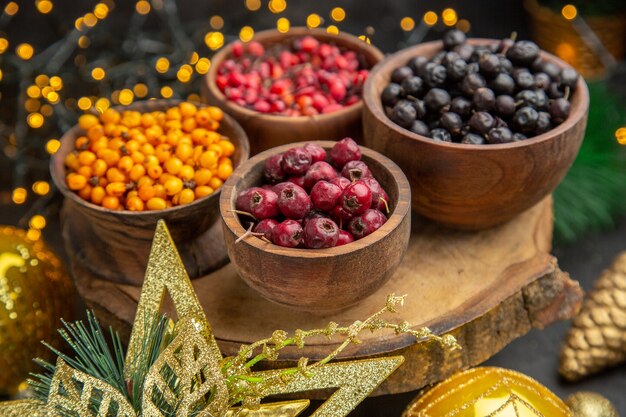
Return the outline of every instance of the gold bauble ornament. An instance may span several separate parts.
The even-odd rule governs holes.
[[[40,343],[43,339],[54,344],[59,340],[56,329],[60,327],[60,318],[71,319],[73,294],[71,283],[58,257],[48,249],[42,240],[30,240],[24,231],[10,226],[0,226],[0,391],[0,395],[13,395],[17,393],[21,382],[28,377],[29,372],[39,369],[32,359],[36,357],[50,357],[50,351]]]
[[[492,367],[479,367],[455,374],[419,396],[408,406],[402,417],[571,417],[571,413],[563,401],[548,389],[533,379],[521,373],[505,369]]]
[[[561,351],[559,372],[567,379],[574,381],[609,367],[615,366],[626,361],[626,251],[616,258],[611,267],[604,271],[596,281],[593,288],[586,296],[580,311],[572,321],[572,325],[567,334]]]
[[[619,417],[619,414],[611,402],[603,396],[596,393],[581,391],[573,394],[566,398],[565,402],[570,408],[573,414],[573,417]]]

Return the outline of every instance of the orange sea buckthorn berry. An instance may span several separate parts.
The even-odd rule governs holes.
[[[197,108],[194,104],[187,102],[183,102],[179,104],[179,106],[180,112],[183,117],[187,117],[194,116],[197,110]]]
[[[87,178],[79,174],[75,173],[70,173],[67,177],[67,183],[68,187],[72,190],[77,191],[83,188],[87,183]]]
[[[142,199],[137,196],[133,196],[126,199],[126,208],[131,211],[143,211],[144,209],[144,203]]]
[[[221,147],[214,143],[213,143],[209,145],[208,150],[211,150],[215,152],[218,158],[218,159],[223,155],[223,151]]]
[[[166,201],[162,198],[157,197],[153,197],[147,201],[146,205],[149,210],[162,210],[167,208],[167,206]]]
[[[150,177],[148,175],[144,175],[138,180],[137,181],[137,187],[139,188],[143,186],[144,185],[150,185],[154,184],[154,180]]]
[[[157,179],[163,174],[163,170],[161,166],[157,163],[158,164],[152,164],[148,165],[146,170],[148,175],[153,179]]]
[[[125,183],[127,179],[127,176],[117,168],[113,167],[108,169],[106,175],[107,180],[111,183],[112,182],[118,182]]]
[[[120,115],[118,111],[112,108],[109,108],[103,112],[100,117],[100,120],[105,123],[110,123],[114,124],[119,122],[120,118]]]
[[[164,126],[166,130],[177,131],[181,131],[182,129],[182,124],[181,120],[167,120],[164,124]]]
[[[213,176],[209,182],[209,186],[214,189],[214,190],[219,188],[223,185],[223,181],[219,178],[215,176]]]
[[[103,176],[98,179],[98,184],[96,184],[102,187],[105,187],[108,183],[108,182],[107,178]]]
[[[178,144],[181,137],[182,137],[182,133],[180,130],[174,129],[168,129],[166,134],[165,135],[165,143],[169,144],[170,146],[174,147]]]
[[[167,121],[168,120],[181,120],[182,116],[180,111],[178,107],[171,107],[165,112]]]
[[[164,172],[157,180],[159,184],[165,184],[170,178],[174,177],[174,176],[166,172]]]
[[[158,158],[154,155],[149,155],[148,157],[147,155],[143,163],[146,168],[150,166],[151,165],[159,165],[159,163]]]
[[[146,173],[146,169],[143,165],[139,164],[133,165],[129,172],[129,178],[133,181],[137,181],[143,177]]]
[[[192,131],[197,127],[197,123],[195,119],[191,117],[187,117],[182,120],[182,130],[188,133]]]
[[[99,120],[98,117],[92,114],[84,114],[79,117],[78,122],[79,127],[85,131],[86,131],[92,127],[99,124]]]
[[[119,198],[115,196],[108,195],[103,198],[102,202],[102,206],[107,209],[116,210],[120,209],[120,203]]]
[[[147,201],[155,196],[155,192],[153,186],[149,184],[144,184],[138,187],[138,197],[142,199],[143,201]]]
[[[145,128],[147,128],[156,124],[158,122],[157,121],[154,115],[150,113],[143,113],[141,117],[141,125]]]
[[[232,160],[229,157],[223,156],[218,160],[218,165],[224,164],[228,164],[232,166],[233,164]]]
[[[163,185],[161,184],[154,184],[153,187],[154,195],[155,197],[165,199],[167,196],[167,194]]]
[[[93,176],[93,170],[91,166],[81,166],[77,171],[77,173],[89,179],[90,178]]]
[[[195,114],[195,119],[198,125],[201,126],[205,127],[209,125],[211,120],[211,116],[206,108],[200,108]]]
[[[114,136],[114,133],[117,125],[113,123],[106,123],[103,125],[103,129],[105,136],[110,137]]]
[[[90,199],[92,203],[99,205],[101,204],[106,195],[106,192],[104,188],[100,186],[97,186],[92,188]]]
[[[207,109],[211,119],[217,121],[221,121],[223,118],[223,111],[218,107],[212,106],[208,106]]]
[[[95,141],[99,139],[104,136],[104,130],[102,126],[100,125],[94,125],[87,130],[87,136],[91,141]]]
[[[96,154],[100,159],[104,160],[108,167],[109,166],[115,166],[121,157],[121,153],[119,151],[115,151],[107,148],[106,149],[102,149],[96,152]]]
[[[208,184],[213,175],[209,169],[204,168],[200,168],[195,172],[194,176],[194,180],[196,184],[196,185],[200,186]]]
[[[207,137],[208,143],[209,145],[217,143],[221,138],[221,135],[218,133],[214,131],[209,131],[211,130],[207,131]]]
[[[114,138],[109,140],[108,144],[108,148],[115,151],[120,151],[123,146],[125,145],[125,141],[121,138],[117,137],[119,138]]]
[[[75,141],[75,149],[79,151],[83,151],[88,149],[90,144],[90,143],[89,139],[85,136],[79,136]]]
[[[87,183],[85,186],[78,191],[78,195],[85,200],[89,200],[90,199],[93,187]]]
[[[170,159],[172,152],[171,153],[172,147],[167,143],[162,143],[158,145],[157,145],[155,149],[155,156],[158,158],[159,162],[164,163]]]
[[[164,184],[165,190],[168,195],[172,196],[179,193],[183,188],[183,182],[180,178],[172,177],[167,180]]]
[[[92,174],[98,177],[105,175],[108,168],[107,163],[102,159],[96,159],[92,165]]]
[[[116,124],[114,129],[111,135],[111,136],[116,137],[120,137],[124,136],[128,134],[129,128],[126,126],[120,124]]]
[[[176,149],[175,153],[178,158],[182,160],[186,160],[190,158],[193,154],[193,147],[187,143],[179,143]]]
[[[80,166],[80,162],[79,162],[77,153],[73,152],[71,152],[66,156],[64,161],[66,166],[67,167],[73,170],[77,170]]]
[[[147,139],[147,140],[151,142],[159,139],[163,134],[164,133],[162,128],[158,125],[152,125],[146,129],[144,133]]]
[[[192,203],[195,199],[195,194],[193,190],[189,189],[183,189],[178,195],[178,203],[179,205],[183,205]]]
[[[216,153],[212,150],[208,150],[208,151],[203,152],[200,158],[200,165],[205,168],[211,169],[217,165],[218,158]]]
[[[142,153],[139,151],[134,151],[130,156],[131,158],[135,164],[143,164],[145,160],[146,156]]]
[[[123,156],[118,162],[117,166],[119,170],[123,173],[129,173],[132,168],[133,168],[134,164],[134,163],[133,159],[129,156]]]
[[[142,145],[140,149],[141,153],[142,153],[147,156],[150,155],[154,155],[155,153],[155,149],[153,145],[149,143],[146,143]]]
[[[182,169],[183,165],[182,161],[179,158],[173,157],[164,162],[164,166],[165,170],[169,173],[173,175],[176,175]]]
[[[140,146],[139,142],[136,140],[132,140],[127,141],[125,145],[126,150],[128,154],[132,154],[134,152],[139,150]]]
[[[177,176],[181,179],[185,181],[189,181],[193,179],[195,174],[195,171],[193,167],[189,165],[184,165],[178,173]]]
[[[113,195],[111,196],[121,197],[126,191],[126,187],[125,183],[121,182],[110,182],[105,188],[107,195]]]
[[[90,148],[92,152],[96,153],[101,149],[107,149],[108,147],[108,142],[107,138],[103,136],[103,137],[100,138],[92,142],[92,143]]]
[[[233,155],[235,151],[235,147],[233,143],[227,140],[220,140],[216,143],[222,150],[222,154],[227,157]]]
[[[232,174],[233,170],[233,169],[232,165],[226,164],[222,164],[218,166],[218,170],[217,174],[220,179],[225,180]]]
[[[214,191],[213,187],[207,186],[197,186],[195,189],[195,197],[198,199],[205,197],[213,193]]]

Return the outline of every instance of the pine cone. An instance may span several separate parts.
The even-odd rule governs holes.
[[[579,313],[573,320],[572,327],[568,332],[561,350],[560,367],[559,371],[566,378],[570,380],[577,380],[591,374],[626,361],[626,252],[622,252],[616,259],[610,268],[604,271],[597,280],[592,291],[587,294]]]

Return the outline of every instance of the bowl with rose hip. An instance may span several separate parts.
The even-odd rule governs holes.
[[[248,139],[242,128],[219,108],[174,100],[149,100],[122,107],[110,108],[98,113],[87,113],[79,117],[78,124],[63,135],[59,150],[52,156],[50,166],[52,179],[65,198],[65,223],[84,239],[89,239],[89,245],[78,245],[79,236],[73,236],[72,242],[82,253],[80,258],[88,269],[113,280],[137,284],[142,282],[153,236],[158,220],[164,219],[185,260],[190,274],[195,277],[207,272],[213,258],[201,253],[196,241],[219,221],[219,195],[224,182],[240,164],[248,158]]]
[[[410,189],[406,178],[397,165],[383,155],[358,145],[349,137],[336,142],[324,141],[303,142],[276,147],[256,155],[237,169],[225,184],[220,201],[224,233],[230,259],[242,279],[267,299],[297,310],[325,313],[348,308],[371,294],[388,280],[399,265],[406,250],[410,233]]]
[[[300,141],[304,137],[337,137],[361,135],[362,88],[371,68],[384,57],[378,49],[354,36],[344,33],[332,34],[320,29],[292,28],[285,33],[274,30],[260,32],[248,43],[236,41],[226,46],[212,58],[212,65],[206,76],[202,91],[209,103],[222,107],[242,124],[251,139],[252,154],[283,144]]]
[[[556,57],[541,50],[531,41],[507,39],[467,39],[460,30],[450,30],[441,40],[412,46],[389,56],[372,70],[364,91],[364,141],[366,145],[388,156],[398,164],[408,176],[413,194],[412,209],[428,218],[459,228],[478,229],[492,226],[506,221],[537,203],[553,191],[574,161],[583,139],[587,118],[589,98],[586,84],[573,68]]]

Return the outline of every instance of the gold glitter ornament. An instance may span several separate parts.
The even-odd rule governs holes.
[[[544,386],[523,374],[506,369],[491,367],[479,367],[455,374],[426,391],[423,395],[417,397],[405,410],[402,417],[572,417],[571,410],[553,393]]]
[[[51,357],[51,352],[40,343],[43,339],[57,347],[60,339],[56,331],[60,324],[60,318],[71,319],[73,292],[70,281],[59,259],[45,244],[42,240],[29,240],[25,231],[9,226],[0,226],[0,389],[0,395],[13,395],[17,393],[20,383],[28,377],[29,372],[36,370],[37,366],[33,361],[34,357]]]
[[[603,396],[596,393],[583,391],[575,393],[566,398],[565,402],[570,408],[573,413],[573,417],[619,417],[619,414],[611,402]]]
[[[566,378],[573,381],[626,361],[626,252],[622,252],[615,260],[609,269],[605,270],[596,281],[593,288],[586,296],[580,311],[572,322],[572,326],[567,333],[561,351],[559,372]]]

